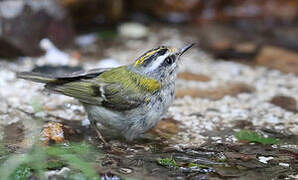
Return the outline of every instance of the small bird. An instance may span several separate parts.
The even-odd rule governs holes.
[[[18,78],[29,80],[41,83],[45,83],[45,89],[78,99],[83,105],[87,113],[92,126],[94,127],[100,139],[105,143],[105,141],[96,125],[97,122],[101,123],[104,127],[113,129],[123,136],[130,142],[153,127],[160,121],[162,115],[166,113],[174,98],[175,82],[181,55],[182,55],[195,44],[190,44],[180,49],[166,46],[162,46],[149,50],[141,56],[132,64],[115,68],[106,68],[94,69],[87,71],[81,71],[59,76],[42,74],[31,72],[21,72],[17,74]]]

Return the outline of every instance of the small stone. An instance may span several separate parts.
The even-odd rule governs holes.
[[[267,122],[272,124],[276,124],[280,122],[279,118],[272,115],[269,115],[268,119],[267,117],[266,120]]]
[[[271,99],[270,103],[271,103],[284,109],[295,113],[296,112],[298,112],[297,103],[295,99],[291,97],[287,96],[279,95],[281,96],[275,96]]]
[[[126,168],[121,168],[120,167],[119,172],[123,174],[128,174],[132,173],[132,169]]]
[[[170,137],[170,136],[178,133],[179,131],[179,121],[176,120],[172,118],[166,118],[162,120],[150,131],[153,132],[153,133],[163,137]]]
[[[298,174],[294,175],[289,175],[289,177],[294,179],[298,179]]]
[[[220,51],[230,49],[232,47],[232,43],[228,40],[224,39],[223,40],[219,40],[213,41],[210,43],[210,48],[211,48],[215,51]]]
[[[147,27],[141,24],[137,23],[125,23],[121,25],[120,26],[118,30],[120,35],[127,38],[138,39],[146,37],[148,35],[148,31],[149,31]]]
[[[2,101],[0,104],[0,114],[6,114],[8,111],[8,107],[7,103]]]
[[[258,158],[260,162],[265,163],[263,164],[267,164],[269,160],[275,159],[274,158],[270,156],[271,157],[259,156]]]
[[[24,131],[24,126],[22,122],[19,121],[15,123],[12,123],[4,127],[4,142],[10,144],[16,144],[22,142],[24,139],[25,134]]]
[[[62,178],[63,177],[67,176],[67,174],[68,176],[71,170],[69,168],[65,167],[64,166],[61,170],[57,170],[49,171],[45,172],[45,178],[48,179],[53,179],[51,178],[56,179],[57,177],[57,176]]]
[[[85,118],[85,119],[81,121],[82,126],[89,126],[90,124],[90,120],[87,118]]]
[[[197,74],[186,72],[181,72],[183,73],[179,73],[177,77],[181,79],[195,81],[201,82],[205,82],[210,81],[210,78],[207,76],[201,74]]]
[[[257,47],[257,45],[253,43],[247,42],[246,43],[242,43],[238,44],[235,46],[235,50],[238,52],[245,53],[254,53],[256,51]]]
[[[290,128],[290,130],[293,134],[298,135],[298,126],[294,126],[293,128]]]
[[[57,48],[55,46],[49,39],[42,39],[40,42],[40,47],[46,52],[43,58],[41,59],[44,61],[48,64],[59,65],[65,65],[69,64],[70,58],[71,57],[67,54],[61,51]]]
[[[91,34],[86,34],[76,37],[75,41],[76,45],[80,46],[81,47],[85,47],[93,44],[97,41],[98,37],[98,35],[94,33],[89,33]]]
[[[254,88],[246,84],[242,83],[230,83],[224,86],[218,87],[212,89],[208,89],[204,90],[200,89],[192,88],[181,90],[176,91],[176,97],[180,98],[186,96],[196,97],[205,98],[209,99],[216,100],[220,99],[226,96],[235,96],[241,93],[252,93],[254,90]]]
[[[289,167],[290,165],[291,164],[285,163],[279,163],[280,166]]]
[[[287,73],[294,73],[298,76],[298,53],[280,48],[271,46],[266,46],[261,49],[261,50],[259,54],[256,59],[257,63],[260,65],[266,66],[266,67],[280,70],[281,71]]]

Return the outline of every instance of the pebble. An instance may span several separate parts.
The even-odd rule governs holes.
[[[289,167],[290,165],[291,164],[285,163],[279,163],[280,166]]]
[[[128,174],[132,173],[132,169],[126,168],[121,168],[120,167],[119,172],[123,174]]]
[[[75,38],[75,42],[78,46],[83,47],[84,47],[94,44],[98,38],[97,34],[93,33],[89,33],[91,34],[86,34],[79,36]]]
[[[71,171],[69,168],[65,167],[64,166],[61,170],[57,170],[49,171],[45,172],[45,179],[50,179],[54,178],[54,179],[58,178],[56,176],[63,178],[61,177],[67,177],[67,176]]]
[[[3,113],[1,114],[6,114],[8,111],[8,106],[6,102],[3,102],[5,101],[0,99],[1,103],[0,104],[0,114]]]
[[[130,23],[125,23],[120,25],[118,30],[121,37],[122,36],[128,38],[134,39],[138,39],[146,37],[148,35],[148,31],[149,31],[147,27],[139,23],[135,23],[129,22]]]
[[[274,158],[270,156],[270,157],[259,156],[258,158],[260,162],[265,163],[263,164],[267,164],[269,160],[275,159]]]
[[[46,51],[45,55],[39,59],[42,61],[45,61],[40,63],[43,63],[57,65],[68,65],[70,60],[70,56],[66,53],[61,51],[57,48],[55,46],[49,39],[42,39],[40,42],[40,47],[44,50]]]
[[[82,126],[89,126],[90,124],[90,120],[87,118],[86,118],[81,122]]]

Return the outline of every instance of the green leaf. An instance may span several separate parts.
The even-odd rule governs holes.
[[[259,143],[264,144],[279,144],[280,142],[280,141],[274,138],[268,138],[261,135],[255,132],[247,130],[241,130],[238,132],[236,132],[234,136],[239,140],[241,141],[245,140],[246,141]]]
[[[160,159],[158,160],[158,164],[159,164],[166,167],[179,167],[179,166],[173,158],[163,158],[165,159]]]
[[[63,160],[56,158],[58,159],[51,159],[47,160],[47,164],[46,168],[51,170],[60,169],[66,166],[67,165],[65,161],[61,161]]]
[[[15,180],[25,180],[29,179],[29,178],[32,174],[31,170],[32,172],[32,169],[31,168],[25,165],[21,165],[19,168],[18,167],[12,175],[11,173],[10,179]]]

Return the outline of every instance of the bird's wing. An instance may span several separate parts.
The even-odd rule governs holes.
[[[80,101],[84,103],[90,104],[99,105],[112,109],[119,110],[128,110],[134,108],[138,106],[145,101],[144,95],[142,95],[134,81],[127,76],[121,69],[119,70],[113,69],[109,71],[100,69],[98,70],[93,70],[65,76],[60,76],[56,78],[56,81],[52,82],[46,84],[46,88],[59,93],[76,98]],[[104,79],[102,75],[106,76]],[[119,83],[119,81],[122,77],[122,79]],[[124,67],[121,68],[124,69]],[[125,82],[125,84],[122,83]]]
[[[103,86],[102,91],[103,98],[104,100],[102,102],[102,106],[112,109],[117,110],[127,110],[132,109],[137,107],[145,101],[145,94],[142,94],[142,93],[128,87],[123,87],[123,85],[116,83],[114,84],[110,84]]]
[[[25,77],[21,78],[32,80],[34,81],[46,83],[45,88],[52,91],[76,98],[82,102],[92,104],[100,105],[103,100],[102,95],[100,90],[101,86],[105,86],[105,83],[101,82],[93,83],[90,79],[96,78],[106,71],[111,70],[108,68],[100,68],[98,69],[94,69],[87,71],[80,71],[69,74],[55,76],[51,75],[51,76],[44,75],[33,73],[25,73]],[[27,76],[31,78],[26,78]]]
[[[73,97],[79,100],[80,101],[85,103],[97,105],[101,105],[103,100],[102,95],[100,90],[100,86],[104,86],[104,83],[103,85],[95,84],[86,80],[76,80],[70,81],[72,80],[68,78],[69,82],[59,83],[46,83],[45,88],[51,91],[66,95],[67,96]]]

